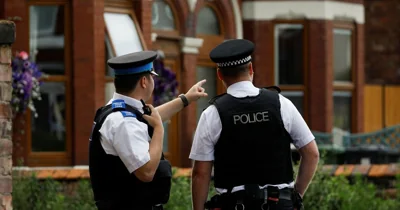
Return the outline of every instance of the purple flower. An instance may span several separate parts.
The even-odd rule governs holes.
[[[40,93],[40,86],[42,83],[37,81],[43,76],[42,71],[39,70],[37,65],[29,60],[29,55],[25,52],[21,52],[16,54],[12,61],[11,65],[12,69],[12,100],[11,102],[14,114],[19,113],[24,113],[28,106],[33,112],[34,116],[37,116],[34,106],[28,104],[33,104],[33,100],[40,99],[40,94],[32,94],[33,91]]]
[[[25,61],[23,64],[24,68],[27,69],[30,67],[30,62],[29,61]]]

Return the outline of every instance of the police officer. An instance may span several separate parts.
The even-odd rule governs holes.
[[[170,163],[162,155],[164,131],[162,121],[168,120],[172,116],[198,98],[207,96],[202,86],[206,80],[198,82],[185,94],[181,94],[175,99],[156,108],[143,102],[150,99],[154,86],[153,75],[157,76],[153,69],[153,61],[157,58],[157,53],[152,51],[143,51],[125,55],[108,60],[108,65],[114,69],[115,75],[114,83],[116,91],[107,105],[98,109],[95,118],[90,139],[89,150],[89,168],[92,187],[97,208],[101,210],[120,210],[131,209],[146,210],[163,209],[162,205],[168,201],[170,192],[172,172]]]
[[[194,210],[211,209],[248,209],[252,210],[265,209],[295,209],[301,208],[303,195],[315,172],[319,158],[318,149],[312,133],[292,102],[280,94],[280,90],[277,86],[275,91],[266,88],[257,88],[252,84],[254,73],[251,58],[254,48],[254,44],[247,40],[240,39],[223,42],[210,52],[210,57],[217,65],[218,76],[227,88],[227,93],[218,96],[210,100],[210,104],[201,114],[194,137],[190,155],[190,159],[194,160],[192,175],[192,197]],[[291,155],[291,142],[297,148],[302,158],[298,175],[295,181],[294,176]],[[208,193],[212,167],[214,167],[214,185],[218,194],[212,197],[210,201],[206,202]]]

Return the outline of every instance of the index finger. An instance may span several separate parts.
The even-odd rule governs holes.
[[[200,81],[196,84],[201,87],[206,81],[206,79],[204,79]]]

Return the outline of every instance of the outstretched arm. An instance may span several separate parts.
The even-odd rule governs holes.
[[[170,119],[171,117],[183,109],[184,105],[181,99],[177,98],[173,100],[157,107],[156,108],[156,109],[160,115],[163,122]],[[207,94],[202,86],[206,81],[207,80],[202,80],[191,87],[185,95],[189,103],[196,101],[201,97],[205,97],[208,95]]]

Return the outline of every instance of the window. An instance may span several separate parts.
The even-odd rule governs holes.
[[[345,91],[335,91],[333,95],[334,107],[334,114],[333,121],[334,127],[348,132],[351,132],[351,104],[352,96],[351,92]]]
[[[334,81],[337,82],[351,82],[352,56],[351,38],[352,34],[351,30],[345,29],[334,29],[334,38],[333,42],[334,56],[333,63],[334,67]]]
[[[196,28],[196,34],[211,35],[219,35],[220,33],[220,28],[218,18],[216,14],[212,8],[208,6],[206,6],[201,9],[198,14],[198,20]]]
[[[105,12],[104,15],[105,24],[116,56],[124,55],[130,53],[141,51],[143,50],[143,48],[136,25],[130,14],[116,13]]]
[[[153,4],[152,5],[152,27],[156,29],[167,30],[175,30],[175,25],[173,13],[171,8],[168,3],[162,0],[155,0]]]
[[[353,82],[353,78],[352,74],[354,65],[353,64],[353,56],[354,54],[352,45],[353,39],[352,26],[345,26],[337,25],[333,30],[333,61],[334,79],[333,84],[334,88],[333,99],[333,107],[334,111],[333,122],[333,127],[347,132],[351,132],[352,128],[352,94],[354,89]]]
[[[197,121],[198,121],[203,110],[208,107],[208,101],[215,96],[223,92],[223,87],[222,83],[217,76],[216,65],[209,58],[209,54],[210,50],[216,46],[224,41],[224,37],[220,21],[215,4],[210,3],[206,3],[200,10],[197,15],[197,19],[196,28],[197,37],[203,38],[203,46],[201,47],[198,61],[198,65],[196,71],[196,82],[206,78],[207,81],[204,86],[208,93],[208,97],[200,99],[197,103]]]
[[[140,29],[137,25],[137,22],[131,12],[132,10],[105,10],[104,17],[106,29],[105,46],[105,59],[106,57],[105,66],[105,82],[106,80],[105,89],[105,97],[106,103],[112,98],[115,88],[113,83],[113,79],[114,75],[113,70],[107,64],[107,60],[113,57],[140,51],[144,50],[143,42],[141,36]]]
[[[58,165],[66,165],[70,163],[71,129],[71,81],[70,77],[71,73],[70,65],[71,61],[69,46],[71,44],[69,40],[70,24],[68,18],[68,4],[49,5],[42,4],[38,5],[29,5],[29,42],[31,59],[37,63],[39,68],[49,76],[45,78],[41,88],[42,100],[34,102],[39,116],[36,118],[29,113],[30,125],[27,130],[28,134],[27,148],[28,152],[28,166],[39,162],[42,164],[49,164],[49,161],[59,161]],[[53,156],[57,156],[56,160],[54,160]]]
[[[291,23],[278,23],[275,25],[274,42],[274,69],[275,84],[279,86],[282,90],[281,94],[293,102],[293,103],[301,114],[306,118],[305,109],[305,97],[306,93],[305,84],[306,86],[305,77],[306,68],[305,55],[306,50],[305,47],[305,33],[303,24]]]

